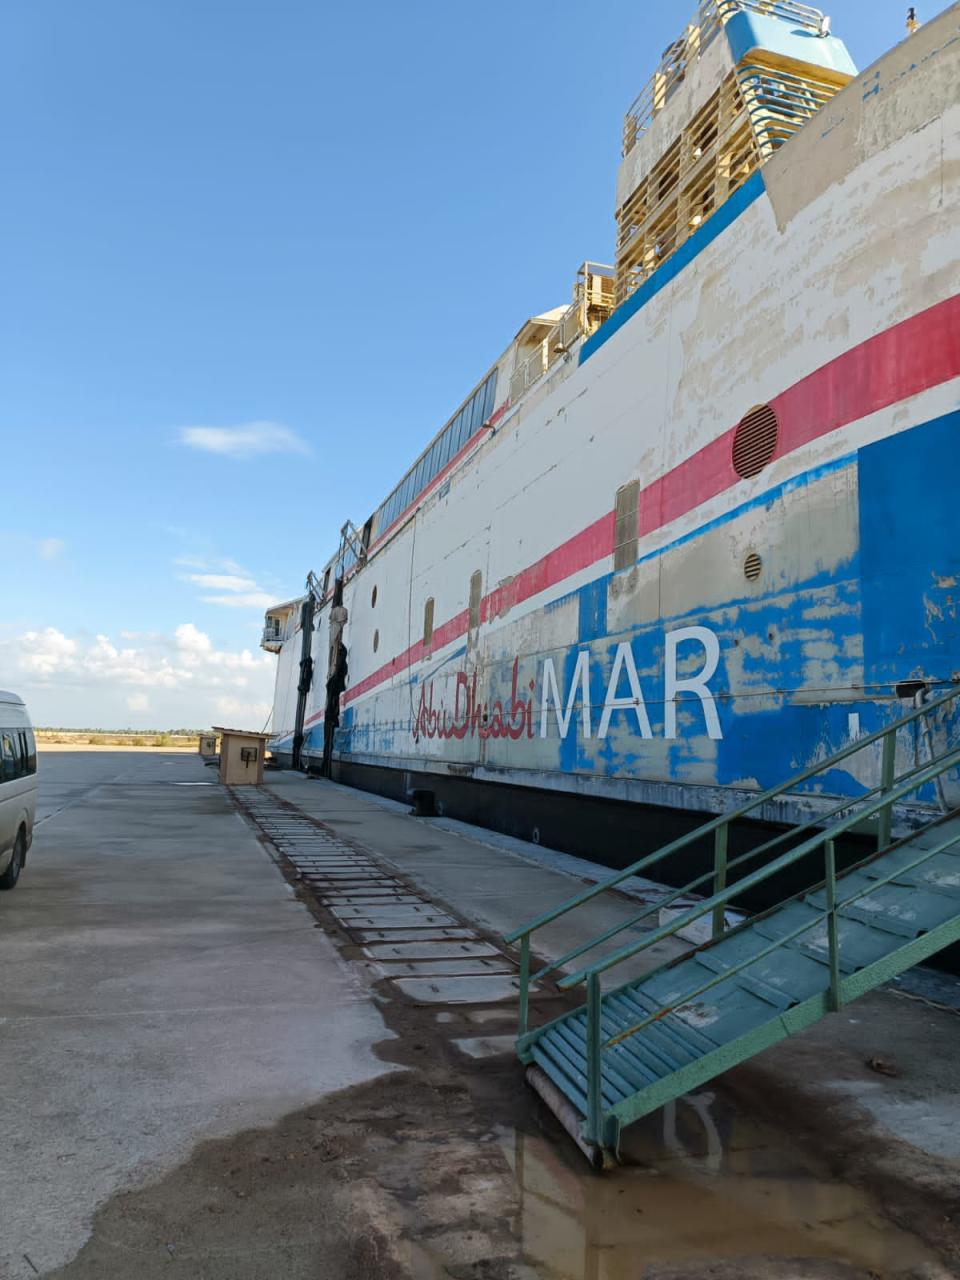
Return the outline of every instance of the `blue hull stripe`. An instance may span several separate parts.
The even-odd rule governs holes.
[[[762,174],[759,169],[679,249],[633,293],[581,347],[578,364],[582,364],[600,349],[630,319],[664,288],[766,191]]]

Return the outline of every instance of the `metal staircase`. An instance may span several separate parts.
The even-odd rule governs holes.
[[[960,749],[949,727],[960,689],[954,689],[754,799],[738,811],[718,817],[506,936],[521,949],[519,1055],[528,1066],[528,1077],[591,1159],[599,1164],[616,1156],[622,1127],[816,1021],[960,939],[960,807],[951,807],[944,777],[960,766]],[[624,881],[706,838],[712,839],[712,867],[689,883],[530,974],[531,939],[535,932]],[[879,783],[854,800],[847,799],[731,860],[727,855],[730,826],[861,752],[879,756]],[[820,883],[731,928],[725,915],[728,904],[775,877],[805,872],[814,857],[823,871]],[[531,985],[561,969],[560,989],[586,985],[586,1004],[531,1030],[528,1024]],[[710,941],[638,976],[648,952],[705,916],[712,922]],[[708,896],[627,944],[609,949],[610,940],[705,886]],[[842,871],[836,866],[839,840],[875,831],[877,851]],[[610,986],[600,976],[632,960],[630,980]],[[581,958],[598,947],[606,948],[595,962],[584,965]],[[895,814],[910,820],[893,831]]]

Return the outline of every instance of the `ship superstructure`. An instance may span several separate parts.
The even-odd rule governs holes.
[[[273,750],[360,785],[406,795],[412,787],[432,789],[449,810],[562,844],[573,813],[606,822],[597,806],[626,800],[672,811],[715,812],[827,755],[960,674],[959,555],[955,515],[960,394],[960,272],[956,209],[960,176],[960,7],[954,6],[860,76],[824,14],[789,0],[705,0],[627,114],[617,189],[617,262],[581,266],[569,305],[531,317],[369,519],[344,525],[339,544],[307,597],[267,612],[268,647],[279,652]],[[819,781],[819,792],[842,797],[874,784],[879,763]],[[806,792],[780,803],[772,820],[807,814],[819,798]],[[311,665],[306,689],[302,619],[309,619]]]

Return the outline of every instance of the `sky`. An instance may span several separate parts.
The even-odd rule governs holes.
[[[6,0],[0,6],[0,150],[6,171],[0,213],[0,421],[4,546],[0,569],[0,686],[21,692],[40,726],[167,728],[225,723],[260,729],[269,715],[275,658],[258,648],[264,606],[300,593],[306,573],[326,563],[345,518],[361,525],[530,315],[567,302],[581,260],[612,261],[614,189],[622,115],[693,11],[692,0],[534,4],[291,0]],[[827,11],[861,69],[902,38],[907,6],[898,0],[837,0]],[[920,4],[921,19],[948,6]]]

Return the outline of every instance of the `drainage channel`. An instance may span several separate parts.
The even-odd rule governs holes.
[[[282,866],[334,919],[376,971],[407,999],[419,1005],[492,1005],[518,998],[517,963],[467,922],[425,898],[368,849],[338,836],[332,829],[270,793],[257,789],[248,794],[231,789],[233,800],[278,855]]]

